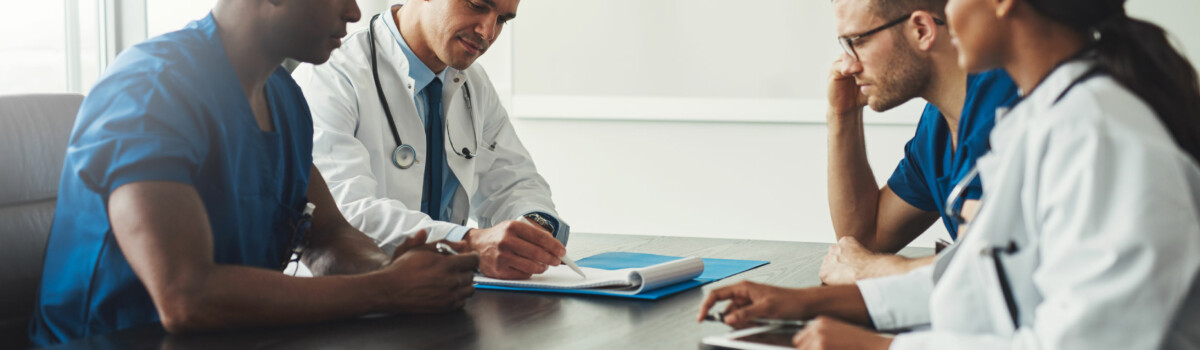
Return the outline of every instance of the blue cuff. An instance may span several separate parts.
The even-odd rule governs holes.
[[[469,227],[462,226],[458,226],[450,230],[450,231],[446,237],[447,240],[454,242],[458,242],[462,240],[465,236],[465,234],[469,231]]]
[[[556,217],[548,213],[537,211],[534,211],[523,214],[522,216],[527,215],[530,213],[537,213],[548,220],[554,229],[554,237],[558,240],[565,246],[566,246],[568,240],[570,229],[569,225],[561,221]]]

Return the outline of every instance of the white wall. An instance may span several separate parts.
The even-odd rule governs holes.
[[[828,66],[837,52],[829,1],[767,0],[718,1],[712,0],[522,1],[518,17],[496,48],[481,60],[498,86],[513,93],[505,96],[519,133],[553,188],[555,203],[576,232],[588,232],[831,242],[833,237],[826,197],[826,131],[824,123],[824,81]],[[885,182],[901,157],[903,144],[912,136],[922,102],[917,100],[888,113],[867,118],[868,155],[878,181]],[[1190,57],[1200,58],[1200,26],[1191,17],[1200,12],[1199,1],[1159,0],[1131,0],[1129,14],[1157,22],[1176,35]],[[933,238],[948,237],[939,221],[915,245],[931,247]]]
[[[481,61],[512,112],[515,125],[552,187],[560,210],[577,232],[592,232],[830,242],[833,236],[826,199],[826,133],[824,123],[824,81],[829,63],[837,53],[829,1],[783,0],[555,0],[522,1],[518,17]],[[902,147],[912,134],[922,103],[916,101],[885,114],[868,116],[868,154],[878,182],[885,181],[902,155]],[[1189,56],[1200,59],[1200,27],[1192,17],[1200,11],[1200,0],[1130,0],[1129,14],[1153,20],[1173,32]],[[148,0],[148,5],[158,17],[147,19],[151,32],[176,28],[200,16],[216,0],[190,0],[187,4]],[[370,17],[398,0],[357,0],[364,18],[350,29],[362,28]],[[916,245],[930,246],[933,238],[947,235],[939,222]]]

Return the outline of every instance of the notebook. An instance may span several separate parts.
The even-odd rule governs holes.
[[[579,275],[565,265],[552,266],[545,273],[533,276],[526,280],[506,280],[490,278],[479,275],[475,276],[475,283],[482,285],[551,289],[604,289],[610,293],[631,295],[694,279],[703,272],[705,266],[701,258],[687,257],[644,267],[610,270],[580,266],[587,278]]]
[[[590,278],[585,280],[567,268],[559,269],[563,272],[553,272],[565,276],[555,279],[565,284],[553,287],[485,284],[479,283],[481,276],[476,277],[476,289],[594,295],[650,300],[656,300],[743,272],[769,263],[768,261],[701,258],[701,274],[672,284],[656,283],[674,278],[662,278],[658,273],[673,271],[677,274],[684,274],[677,270],[666,269],[665,267],[685,267],[692,263],[681,262],[677,265],[668,265],[650,270],[641,270],[638,275],[643,281],[652,280],[650,284],[644,283],[635,288],[626,276],[621,284],[615,283],[607,287],[582,288],[578,285],[586,286],[591,281],[595,270],[616,271],[627,270],[619,273],[629,277],[629,271],[686,259],[682,257],[640,253],[618,252],[608,252],[577,260],[578,264]],[[569,282],[579,284],[574,287],[565,285]],[[602,275],[596,275],[597,282]],[[648,271],[651,277],[646,277]]]

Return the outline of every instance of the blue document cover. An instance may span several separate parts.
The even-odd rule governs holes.
[[[609,292],[602,289],[559,289],[512,287],[476,284],[476,289],[516,291],[524,291],[573,294],[598,295],[649,300],[656,300],[746,271],[769,263],[769,261],[703,258],[704,269],[700,276],[695,279],[636,294],[630,295]],[[682,258],[682,257],[640,253],[618,252],[608,252],[577,260],[578,266],[610,270],[645,267]]]

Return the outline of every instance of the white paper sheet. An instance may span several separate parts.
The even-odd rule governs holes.
[[[504,280],[475,275],[475,282],[481,284],[514,287],[556,289],[581,289],[604,288],[626,289],[629,294],[636,294],[644,290],[648,290],[696,278],[703,272],[704,266],[701,258],[689,257],[646,267],[615,270],[609,270],[581,267],[588,278],[583,278],[564,265],[550,267],[545,273],[533,276],[525,280]]]

